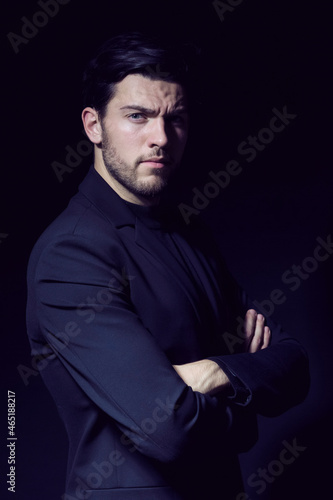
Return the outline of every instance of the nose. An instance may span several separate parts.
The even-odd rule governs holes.
[[[163,117],[157,117],[153,119],[152,118],[148,133],[148,146],[153,147],[157,146],[161,148],[165,146],[169,142],[168,135],[166,129],[166,125],[165,121]]]

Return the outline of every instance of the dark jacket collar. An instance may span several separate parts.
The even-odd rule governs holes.
[[[135,226],[138,218],[146,226],[152,229],[159,229],[163,227],[166,230],[175,229],[176,225],[179,230],[179,215],[173,206],[163,204],[160,206],[150,208],[132,204],[127,202],[120,197],[99,174],[92,165],[79,187],[79,191],[88,198],[90,202],[94,204],[98,210],[102,212],[115,227],[120,228],[124,226]]]
[[[170,278],[172,276],[187,296],[194,309],[196,315],[198,314],[196,304],[196,298],[197,294],[193,279],[184,266],[176,256],[174,251],[172,253],[160,238],[154,236],[152,229],[163,229],[172,232],[174,238],[176,243],[179,247],[179,251],[185,259],[187,254],[192,264],[196,262],[195,266],[199,271],[202,266],[196,255],[196,251],[181,237],[177,230],[180,226],[184,228],[184,223],[180,222],[178,212],[172,210],[171,213],[167,206],[162,208],[161,223],[159,226],[148,221],[142,215],[140,210],[134,209],[121,198],[117,194],[97,172],[92,165],[87,175],[79,187],[81,194],[88,198],[91,203],[118,229],[128,226],[133,226],[134,230],[135,243],[151,255],[161,272]],[[198,287],[202,289],[202,282]],[[197,283],[201,280],[197,278]],[[199,317],[197,321],[201,321]]]
[[[90,202],[94,204],[98,210],[99,210],[118,228],[128,225],[135,225],[136,220],[136,216],[130,208],[124,201],[108,184],[95,169],[94,166],[91,166],[86,176],[79,187],[79,191],[88,198]]]

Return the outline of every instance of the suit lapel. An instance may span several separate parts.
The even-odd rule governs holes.
[[[218,311],[221,307],[221,296],[214,273],[207,260],[207,256],[205,257],[200,249],[195,245],[192,246],[187,240],[181,237],[176,233],[174,237],[181,252],[187,262],[189,267],[201,289],[203,292],[203,299],[206,303],[206,306],[213,311]]]
[[[181,237],[175,237],[180,254],[187,264],[183,265],[157,235],[154,228],[148,228],[110,187],[95,170],[93,165],[80,186],[80,190],[107,218],[118,230],[127,226],[135,226],[135,241],[138,246],[148,253],[161,273],[174,280],[190,302],[200,323],[202,323],[202,318],[200,310],[203,303],[208,303],[213,296],[207,280],[204,276],[206,265],[201,262],[189,245],[183,241]],[[190,271],[186,272],[188,267]]]

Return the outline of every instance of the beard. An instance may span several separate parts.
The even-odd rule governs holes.
[[[152,199],[159,196],[165,190],[169,183],[169,180],[175,167],[174,162],[168,153],[158,147],[151,151],[150,157],[161,157],[168,162],[161,168],[151,168],[149,173],[145,175],[145,178],[139,178],[138,168],[141,162],[150,159],[145,156],[141,156],[136,159],[132,165],[127,163],[121,158],[116,149],[110,142],[104,130],[102,132],[102,145],[101,143],[103,161],[108,172],[113,178],[130,192],[135,195],[143,198]]]

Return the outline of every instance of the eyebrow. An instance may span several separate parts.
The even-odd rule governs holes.
[[[132,110],[139,111],[146,114],[151,115],[157,114],[155,110],[138,105],[132,104],[134,105],[127,105],[120,108],[120,110]],[[181,105],[182,106],[177,107],[169,113],[168,114],[168,115],[172,115],[178,113],[184,113],[188,112],[187,108],[185,106]]]

